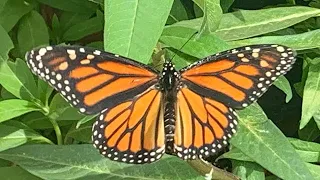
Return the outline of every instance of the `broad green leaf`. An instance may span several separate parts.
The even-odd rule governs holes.
[[[314,121],[315,121],[317,125],[319,130],[320,130],[320,107],[319,110],[313,115]]]
[[[39,78],[37,81],[38,81],[37,86],[39,94],[40,97],[38,98],[42,101],[41,102],[47,106],[48,106],[48,104],[49,98],[52,93],[54,89],[45,81],[43,81],[43,80]]]
[[[298,139],[290,138],[290,142],[297,150],[297,152],[302,158],[305,162],[320,162],[320,144],[312,142],[304,141]]]
[[[293,25],[312,17],[320,15],[320,9],[311,8],[302,6],[296,6],[292,7],[286,7],[270,8],[258,10],[242,10],[231,13],[227,13],[222,19],[219,28],[215,33],[224,40],[231,40],[242,39],[259,35],[275,31],[286,28]]]
[[[167,20],[166,24],[172,24],[178,22],[182,20],[184,20],[188,19],[188,15],[184,6],[182,2],[182,0],[174,0],[169,16]]]
[[[83,124],[87,123],[87,122],[92,120],[96,118],[99,114],[95,114],[97,115],[87,115],[78,121],[76,125],[76,128],[78,128]]]
[[[242,161],[233,160],[232,163],[234,168],[233,169],[233,173],[241,178],[241,180],[263,180],[265,179],[265,175],[264,170],[261,166],[257,164],[252,162],[248,162]]]
[[[80,114],[76,108],[72,107],[71,106],[60,94],[56,94],[53,98],[52,100],[49,108],[50,112],[48,116],[49,118],[57,120],[78,120],[84,117],[84,115]]]
[[[261,44],[279,44],[288,46],[296,50],[302,50],[315,48],[319,48],[320,46],[320,28],[319,30],[315,30],[299,34],[293,35],[273,36],[266,36],[260,37],[241,40],[228,42],[228,44],[232,47],[237,47],[246,45]]]
[[[85,13],[86,12],[79,13],[69,12],[65,11],[67,12],[62,12],[60,18],[59,17],[61,27],[63,32],[70,28],[71,27],[81,22],[88,20],[93,14],[93,12],[89,13],[91,12]]]
[[[2,122],[24,114],[33,111],[39,111],[41,110],[32,103],[24,100],[16,99],[8,99],[10,100],[6,100],[0,101],[0,122]]]
[[[91,138],[92,132],[92,122],[87,122],[89,123],[84,124],[77,128],[76,126],[72,127],[68,132],[66,135],[66,138],[68,138],[70,137],[76,140],[81,142],[90,143],[92,142]]]
[[[12,124],[13,125],[7,124],[0,124],[0,151],[2,151],[19,146],[28,142],[32,142],[51,143],[52,145],[52,142],[46,138],[35,132],[31,129],[26,126],[21,127],[17,127]]]
[[[167,51],[167,52],[170,57],[174,57],[173,58],[172,60],[175,65],[176,68],[179,69],[183,68],[198,60],[198,59],[192,56],[190,56],[186,54],[172,48],[169,48],[165,50]]]
[[[254,104],[249,107],[239,112],[239,131],[231,140],[231,144],[241,150],[245,154],[266,169],[279,177],[283,179],[313,179],[310,173],[303,162],[289,142],[279,129],[269,120],[267,118],[260,107]]]
[[[125,0],[105,0],[105,20],[104,43],[104,48],[106,51],[114,53],[137,60],[143,63],[147,63],[148,62],[160,36],[163,30],[166,21],[169,15],[173,0],[159,1],[153,1],[151,4],[149,0],[133,0],[129,1]]]
[[[0,167],[7,167],[12,166],[12,162],[2,159],[0,159]]]
[[[23,99],[31,101],[35,101],[38,99],[38,95],[37,91],[34,90],[33,79],[31,79],[30,70],[27,68],[25,63],[20,60],[17,60],[17,64],[15,64],[9,61],[5,61],[1,63],[0,70],[0,84],[8,91],[17,97]]]
[[[92,42],[86,45],[86,46],[95,48],[99,49],[103,49],[104,46],[102,41],[94,41],[96,42]]]
[[[193,0],[202,10],[204,12],[203,21],[201,25],[200,32],[200,34],[206,35],[211,33],[218,29],[222,16],[222,10],[220,6],[220,0]]]
[[[292,144],[296,151],[304,162],[320,162],[320,144],[314,143],[312,142],[302,141],[298,139],[289,138],[290,143]],[[221,156],[218,158],[226,158],[233,159],[241,161],[247,161],[254,162],[254,160],[244,154],[243,153],[242,151],[237,148],[233,148],[232,150],[226,153],[225,153]]]
[[[51,43],[55,44],[59,44],[61,40],[62,32],[62,30],[60,22],[57,15],[55,14],[54,14],[51,21],[52,21],[51,24],[51,28],[49,28],[49,33],[51,38],[53,42]]]
[[[5,89],[3,88],[1,88],[1,100],[14,99],[16,99],[16,97]]]
[[[320,180],[320,166],[318,165],[313,164],[309,163],[306,163],[306,164],[310,171],[313,175],[315,180]]]
[[[298,139],[293,138],[289,138],[290,143],[297,149],[302,150],[309,151],[320,152],[320,144],[318,143],[305,141]]]
[[[2,152],[0,152],[0,158],[11,161],[33,174],[44,179],[76,179],[80,178],[85,179],[164,179],[203,179],[186,163],[176,157],[170,156],[165,156],[159,161],[151,164],[141,165],[137,165],[114,162],[102,157],[95,148],[90,145],[83,144],[81,145],[65,145],[61,146],[45,145],[26,145],[22,146]]]
[[[24,0],[7,0],[3,9],[0,13],[0,26],[1,24],[8,33],[17,23],[21,17],[29,12],[33,9],[33,5],[29,2]]]
[[[317,139],[319,136],[320,138],[320,130],[317,126],[316,121],[315,123],[314,119],[311,119],[307,125],[302,129],[299,130],[298,133],[300,139],[307,141],[313,141]]]
[[[53,0],[55,1],[49,0],[36,0],[44,4],[46,4],[52,7],[66,11],[78,13],[83,13],[94,12],[96,11],[98,7],[97,4],[94,3],[88,0],[80,0],[82,1],[76,0]]]
[[[204,35],[198,38],[192,38],[194,34],[196,31],[192,29],[183,27],[178,27],[172,26],[172,27],[164,29],[160,39],[161,42],[167,45],[183,52],[189,55],[200,58],[203,58],[221,51],[229,49],[227,44],[223,41],[217,37],[213,35]]]
[[[221,9],[222,9],[224,13],[228,12],[229,8],[230,8],[234,1],[235,0],[223,0],[219,3],[221,4]]]
[[[52,129],[53,127],[52,123],[51,123],[49,118],[42,113],[38,112],[32,112],[27,114],[22,117],[21,116],[21,121],[22,121],[29,127],[33,129],[45,130],[46,129]],[[57,121],[57,122],[59,125],[59,127],[68,126],[69,126],[75,122],[71,121]]]
[[[78,40],[86,36],[103,30],[103,16],[101,13],[97,13],[99,14],[95,17],[91,18],[87,20],[83,20],[80,22],[72,26],[65,31],[62,38],[63,38],[64,41],[73,41]]]
[[[254,162],[254,160],[249,157],[240,150],[240,149],[234,147],[229,151],[220,156],[219,157],[218,159],[226,158],[235,160],[242,161]]]
[[[20,59],[16,59],[15,63],[9,63],[9,65],[14,73],[17,77],[22,82],[24,87],[29,90],[31,94],[32,92],[33,97],[37,98],[38,100],[39,96],[39,95],[36,83],[35,82],[34,77],[32,73],[28,67],[25,61]]]
[[[47,27],[45,22],[43,18],[39,13],[35,11],[32,11],[23,17],[19,25],[18,33],[17,35],[21,56],[24,57],[25,53],[36,47],[49,44],[49,36]]]
[[[269,8],[258,10],[241,10],[230,13],[223,14],[220,24],[219,28],[215,32],[215,34],[225,41],[229,41],[234,40],[243,39],[283,29],[303,21],[311,17],[320,16],[320,9],[313,8],[301,6],[295,6],[293,7],[285,7]],[[180,26],[192,28],[196,30],[200,28],[202,20],[202,17],[197,19],[189,20],[180,22],[172,25],[173,26]]]
[[[302,111],[302,115],[300,125],[300,129],[301,129],[306,126],[306,125],[310,120],[315,113],[320,109],[320,100],[319,102],[320,96],[320,63],[316,64],[310,64],[309,68],[308,77],[305,84],[303,96]]]
[[[307,151],[301,150],[296,150],[296,151],[304,162],[308,162],[315,163],[320,162],[320,152]]]
[[[0,169],[0,173],[2,177],[7,177],[4,179],[17,180],[25,179],[28,180],[41,180],[40,178],[34,175],[33,175],[27,171],[18,166],[13,166],[9,167],[1,167]]]
[[[0,63],[4,62],[3,61],[8,59],[8,54],[9,52],[14,46],[9,36],[3,27],[0,24],[0,37],[1,41],[0,52]]]
[[[6,3],[8,0],[4,0],[0,1],[0,12],[2,12],[3,8],[4,8]]]
[[[286,98],[285,100],[287,104],[292,98],[292,92],[291,87],[289,82],[284,76],[280,76],[274,83],[275,86],[281,90],[286,94]]]

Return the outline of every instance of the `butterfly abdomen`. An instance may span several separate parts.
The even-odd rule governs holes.
[[[166,102],[164,108],[164,121],[165,131],[166,149],[166,153],[171,154],[173,153],[173,148],[175,129],[175,120],[175,101],[173,97],[169,95],[164,98],[166,98],[165,101]]]

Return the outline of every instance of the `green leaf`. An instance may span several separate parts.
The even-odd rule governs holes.
[[[224,40],[231,40],[242,39],[259,35],[275,31],[286,28],[293,25],[312,17],[320,15],[320,9],[313,8],[301,6],[295,6],[293,7],[286,7],[270,8],[258,10],[242,10],[231,13],[227,13],[222,19],[219,28],[216,32],[218,36]]]
[[[94,3],[89,1],[90,0],[81,0],[83,1],[75,0],[67,0],[69,1],[61,0],[53,0],[55,1],[49,0],[36,0],[42,3],[58,9],[71,12],[79,13],[83,13],[94,12],[96,11],[98,7],[97,4]]]
[[[319,136],[320,138],[320,131],[318,127],[317,126],[316,121],[315,123],[314,119],[311,119],[307,125],[302,129],[301,128],[298,132],[300,140],[301,139],[307,141],[313,141],[317,139]]]
[[[234,2],[234,0],[223,0],[219,3],[221,4],[221,9],[222,9],[224,13],[228,12],[229,9]]]
[[[42,180],[38,177],[33,175],[27,171],[18,166],[12,166],[10,167],[1,167],[0,169],[0,173],[2,177],[7,177],[4,179],[17,180],[25,179],[30,180]]]
[[[33,80],[30,70],[27,68],[26,63],[21,60],[17,60],[15,64],[9,61],[5,61],[1,63],[0,70],[0,84],[8,91],[17,97],[23,99],[31,101],[35,100],[35,102],[38,98],[38,92],[35,90],[34,85],[35,87]]]
[[[7,0],[3,9],[0,13],[0,23],[8,33],[15,25],[16,25],[20,18],[29,12],[33,9],[33,5],[26,1],[22,0]]]
[[[289,142],[279,129],[269,120],[267,118],[260,107],[254,104],[249,107],[239,112],[239,132],[230,140],[231,144],[238,148],[245,154],[263,167],[279,177],[283,179],[313,179],[310,173],[303,162]]]
[[[314,121],[315,121],[317,125],[319,130],[320,130],[320,107],[319,110],[313,115]]]
[[[222,16],[222,10],[220,6],[220,0],[193,0],[203,11],[204,12],[203,21],[201,25],[200,32],[200,34],[206,35],[211,33],[217,30],[219,26]]]
[[[167,52],[170,57],[173,57],[172,61],[175,65],[176,68],[179,69],[183,68],[198,60],[198,59],[192,56],[190,56],[177,50],[170,48],[166,49]]]
[[[8,0],[3,0],[1,1],[0,2],[0,12],[2,12],[3,8],[4,8],[6,3],[7,3]]]
[[[319,102],[320,96],[320,63],[316,64],[310,64],[309,68],[308,77],[305,84],[303,96],[302,111],[302,115],[300,123],[300,129],[301,129],[306,126],[306,125],[310,120],[315,113],[320,109],[320,100]],[[316,58],[319,59],[320,59],[320,58]]]
[[[72,26],[65,31],[62,38],[63,38],[64,41],[73,41],[78,40],[86,36],[103,30],[103,16],[100,12],[96,17],[91,18],[87,20],[83,20],[80,22]]]
[[[319,152],[320,154],[320,144],[318,143],[305,141],[298,139],[293,138],[289,138],[290,143],[297,149],[301,150],[310,151]]]
[[[0,52],[0,64],[3,61],[8,59],[8,54],[9,52],[14,46],[9,36],[3,27],[0,24],[0,37],[1,41]]]
[[[32,112],[27,114],[22,117],[21,116],[21,121],[22,121],[29,127],[33,129],[45,130],[46,129],[52,129],[53,127],[52,123],[51,123],[49,118],[46,116],[39,112]],[[59,125],[59,127],[66,126],[66,125],[71,126],[69,125],[75,123],[71,121],[57,121],[57,122]]]
[[[39,96],[39,98],[43,104],[48,105],[48,102],[49,98],[52,93],[54,89],[46,82],[39,78],[38,81],[37,86],[40,98]]]
[[[233,160],[233,173],[241,178],[241,180],[263,180],[265,177],[264,170],[261,166],[257,164],[252,162],[248,162],[242,161]]]
[[[301,150],[296,150],[296,151],[302,159],[304,162],[308,162],[315,163],[320,162],[320,152],[305,151]]]
[[[49,118],[57,120],[76,120],[80,119],[84,117],[84,115],[80,114],[77,109],[71,106],[60,94],[56,94],[53,98],[52,100],[49,108],[50,112],[48,116]]]
[[[95,114],[97,115],[87,115],[78,121],[76,125],[76,128],[78,128],[83,124],[87,123],[87,122],[92,120],[96,118],[99,114]]]
[[[24,57],[25,53],[36,47],[49,44],[49,36],[47,27],[45,22],[43,18],[39,13],[35,11],[31,11],[31,12],[22,18],[19,27],[17,35],[21,56]]]
[[[20,59],[16,59],[15,63],[13,64],[9,64],[11,68],[15,74],[21,81],[26,89],[32,93],[33,97],[37,98],[38,100],[39,96],[38,89],[34,79],[34,77],[32,73],[28,67],[25,61],[24,61]]]
[[[92,14],[95,12],[84,12],[80,13],[68,12],[62,12],[60,18],[59,17],[61,27],[63,32],[67,30],[71,27],[84,21],[88,20]]]
[[[16,97],[5,89],[3,88],[1,88],[1,100],[14,99],[16,99]]]
[[[320,180],[320,166],[318,165],[313,164],[309,163],[306,163],[306,164],[310,171],[313,175],[315,180]]]
[[[246,155],[247,154],[245,154],[239,149],[234,147],[228,152],[227,152],[220,156],[219,157],[218,159],[226,158],[235,160],[242,161],[254,162],[254,160]]]
[[[88,122],[90,123],[87,123],[78,128],[76,127],[71,128],[68,132],[65,138],[70,137],[74,139],[81,142],[90,143],[92,142],[91,138],[92,132],[92,122]]]
[[[173,156],[165,156],[159,161],[152,164],[140,165],[136,165],[114,162],[111,161],[101,156],[95,148],[90,145],[83,144],[81,145],[65,145],[61,146],[43,145],[26,145],[22,146],[2,152],[0,152],[0,158],[11,161],[33,174],[44,179],[76,179],[80,178],[87,179],[166,179],[204,179],[202,177],[183,161]]]
[[[6,124],[0,124],[0,151],[2,151],[19,146],[28,142],[49,143],[53,144],[52,143],[51,141],[44,137],[40,135],[28,127],[26,126],[17,125],[18,121],[14,123]]]
[[[188,19],[188,15],[186,10],[182,2],[182,0],[175,0],[173,3],[169,16],[167,20],[166,24],[172,24],[178,22],[182,20],[184,20]]]
[[[286,94],[286,98],[285,100],[287,104],[292,98],[292,92],[291,87],[289,82],[284,76],[280,76],[274,83],[275,86],[281,90]]]
[[[290,142],[295,148],[302,159],[306,162],[320,162],[320,144],[312,142],[304,141],[298,139],[290,138],[289,137]]]
[[[201,36],[198,38],[194,38],[190,39],[194,34],[196,31],[192,29],[183,27],[172,26],[170,27],[165,28],[161,36],[160,41],[165,44],[176,49],[180,50],[185,53],[192,56],[196,57],[201,58],[214,54],[221,51],[229,49],[228,45],[223,41],[217,37],[213,35],[205,35]]]
[[[268,36],[253,38],[235,41],[228,42],[228,44],[232,47],[237,47],[246,45],[261,44],[279,44],[283,45],[288,46],[296,50],[302,50],[315,48],[319,48],[320,46],[320,29],[316,30],[294,35],[272,36]]]
[[[24,100],[16,99],[12,99],[8,100],[0,101],[0,122],[2,122],[24,114],[33,111],[39,111],[41,110],[32,103]]]
[[[223,14],[219,27],[214,33],[222,39],[226,41],[236,40],[256,36],[286,28],[303,21],[311,17],[319,16],[320,12],[320,9],[313,8],[302,6],[295,6],[293,7],[285,7],[269,8],[258,10],[241,10],[230,13]],[[202,20],[201,18],[185,21],[174,24],[174,26],[180,26],[192,28],[196,30],[200,28]]]
[[[149,0],[135,0],[131,1],[123,0],[107,0],[105,3],[105,19],[104,46],[106,51],[114,53],[137,60],[143,63],[147,63],[149,60],[164,27],[166,21],[169,15],[173,0],[159,1],[153,1],[151,4]]]

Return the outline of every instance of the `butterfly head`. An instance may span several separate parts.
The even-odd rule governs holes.
[[[175,68],[174,64],[170,61],[168,61],[164,63],[162,73],[160,79],[160,81],[162,85],[161,89],[165,91],[169,91],[177,87],[177,84],[180,78],[180,74],[179,73]]]

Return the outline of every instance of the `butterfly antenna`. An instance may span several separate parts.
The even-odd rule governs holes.
[[[177,50],[180,51],[181,51],[186,44],[199,32],[197,31],[193,33],[190,37],[191,38],[187,38],[189,39],[182,45],[180,49]],[[176,55],[176,53],[174,53],[174,55],[170,58],[168,60],[170,63]]]

